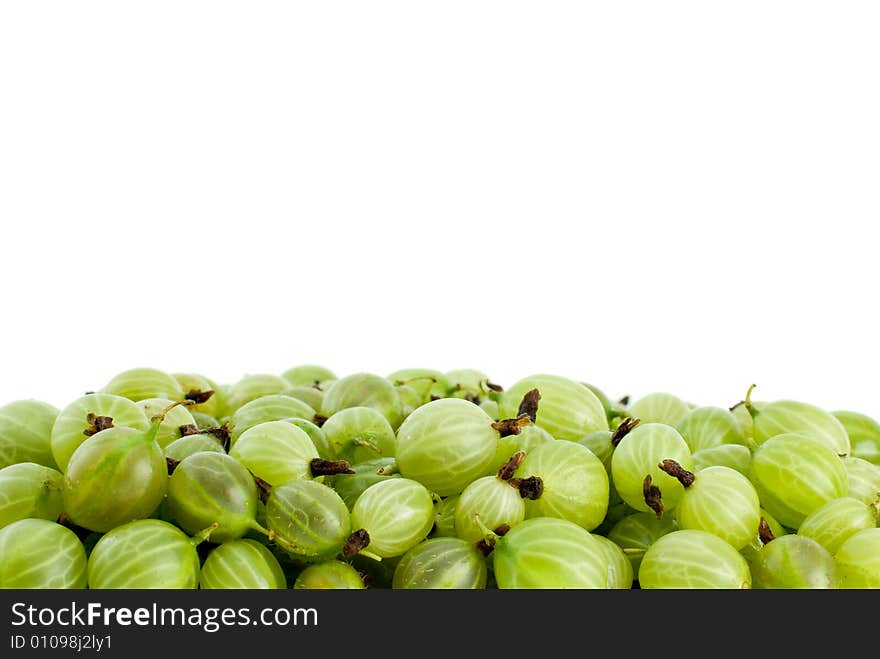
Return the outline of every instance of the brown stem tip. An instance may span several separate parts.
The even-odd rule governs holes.
[[[525,394],[518,408],[518,416],[525,415],[534,423],[536,422],[536,417],[541,396],[538,389],[534,388]]]
[[[106,416],[100,416],[90,412],[88,413],[86,418],[88,425],[83,433],[85,436],[89,437],[103,430],[111,428],[114,426],[112,417]]]
[[[186,393],[184,398],[189,401],[191,401],[195,404],[201,404],[207,402],[212,397],[215,392],[212,390],[207,390],[203,391],[194,389]]]
[[[483,539],[479,540],[476,544],[476,548],[483,556],[487,556],[493,551],[495,544],[495,540],[493,537],[488,539]]]
[[[773,540],[775,537],[768,524],[765,518],[761,516],[758,529],[758,534],[762,544],[766,544]]]
[[[344,460],[328,460],[320,458],[313,458],[309,464],[311,473],[313,477],[342,474],[355,474],[356,472],[351,468],[350,463]]]
[[[199,434],[206,434],[212,436],[220,442],[225,452],[228,452],[231,442],[231,436],[227,424],[224,423],[217,427],[206,428],[199,430]]]
[[[646,505],[655,512],[657,519],[661,518],[663,511],[662,496],[659,487],[652,484],[652,477],[648,473],[643,482],[643,494]]]
[[[518,451],[505,463],[497,470],[497,478],[504,481],[509,481],[513,476],[525,456],[525,451]]]
[[[345,558],[350,558],[368,546],[370,542],[370,538],[368,532],[364,529],[360,529],[353,532],[349,537],[343,547],[342,553]]]
[[[490,536],[480,540],[476,543],[476,547],[484,556],[488,556],[493,550],[497,540],[496,536]],[[504,536],[511,528],[509,524],[503,523],[493,530],[494,534],[499,537]]]
[[[259,477],[249,470],[252,477],[258,488],[258,493],[260,500],[263,504],[266,504],[272,489],[272,485]]]
[[[521,479],[512,479],[511,484],[513,484],[513,481],[518,481],[517,488],[520,494],[521,498],[532,500],[537,500],[543,495],[543,480],[537,476],[532,476]]]
[[[532,423],[532,419],[526,414],[522,414],[514,418],[500,420],[492,423],[491,427],[499,432],[501,437],[520,434],[522,428]]]
[[[631,417],[626,417],[612,434],[610,439],[612,446],[616,447],[624,437],[636,427],[640,423],[640,419]]]
[[[187,424],[179,426],[179,430],[181,437],[190,436],[190,435],[199,434],[201,432],[198,427],[194,424]]]
[[[672,459],[665,459],[657,465],[662,471],[675,478],[686,488],[691,486],[695,479],[695,475],[683,467],[676,461]]]
[[[169,476],[172,475],[177,466],[180,464],[180,461],[169,457],[166,457],[167,472]]]

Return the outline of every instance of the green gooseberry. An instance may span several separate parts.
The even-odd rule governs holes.
[[[158,369],[145,367],[129,369],[117,374],[102,388],[101,392],[121,396],[135,402],[151,398],[161,398],[173,400],[180,400],[184,398],[185,393],[177,379],[170,374]]]
[[[71,455],[64,475],[63,494],[65,512],[72,522],[84,528],[102,533],[134,520],[148,517],[154,513],[164,498],[168,482],[168,468],[164,452],[156,440],[166,410],[154,416],[147,431],[123,426],[108,427],[87,438]]]
[[[18,400],[0,407],[0,468],[22,462],[31,462],[54,468],[58,466],[54,457],[51,446],[51,437],[52,429],[59,412],[53,405],[37,400]]]
[[[63,485],[63,475],[55,469],[31,462],[24,462],[11,465],[0,469],[0,528],[21,519],[32,518],[45,519],[53,521],[57,520],[63,511],[62,489]]]
[[[0,529],[0,589],[85,589],[87,584],[86,574],[87,560],[84,545],[72,530],[53,521],[33,518],[16,520]]]

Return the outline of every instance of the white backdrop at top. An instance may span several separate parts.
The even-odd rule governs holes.
[[[479,368],[503,386],[531,373],[551,372],[591,382],[615,397],[667,390],[699,404],[732,405],[755,382],[757,399],[792,398],[880,415],[876,222],[880,219],[880,87],[877,83],[879,4],[871,2],[606,3],[562,2],[176,2],[3,3],[0,7],[0,402],[36,397],[60,406],[132,366],[201,372],[223,382],[304,363],[320,363],[342,375],[363,370],[383,374],[402,367]]]

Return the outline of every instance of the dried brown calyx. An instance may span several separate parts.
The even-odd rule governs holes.
[[[88,424],[83,433],[85,436],[89,437],[103,430],[114,427],[113,418],[108,416],[101,416],[91,412],[88,412],[86,419]]]
[[[492,551],[497,541],[497,537],[503,537],[511,528],[509,524],[505,523],[493,530],[493,535],[482,539],[476,543],[476,547],[484,556],[488,556]]]
[[[228,452],[231,444],[231,435],[227,424],[223,422],[220,426],[198,429],[198,434],[205,434],[213,437],[220,442],[225,452]]]
[[[350,463],[344,460],[328,460],[320,458],[313,458],[309,464],[310,470],[313,477],[343,474],[355,474],[356,472],[351,468]]]
[[[197,434],[201,432],[197,425],[193,424],[185,424],[178,427],[181,437]]]
[[[212,390],[200,390],[194,389],[187,392],[184,397],[186,401],[190,401],[194,404],[201,404],[206,402],[216,393]]]
[[[499,467],[496,475],[500,480],[509,481],[513,476],[525,456],[525,451],[518,451],[505,463]]]
[[[534,388],[525,394],[518,408],[518,416],[525,415],[534,423],[536,423],[536,417],[541,396],[538,389]]]
[[[522,498],[533,500],[539,499],[543,492],[543,482],[541,478],[537,476],[532,476],[524,478],[518,478],[514,477],[515,473],[525,456],[525,451],[518,451],[504,464],[499,469],[496,475],[501,480],[506,482],[516,489]]]
[[[758,532],[759,538],[762,544],[766,544],[773,540],[775,537],[766,520],[762,515],[759,523]]]
[[[624,437],[636,427],[640,423],[640,419],[631,417],[627,417],[622,420],[617,429],[612,434],[610,439],[612,446],[616,447]]]
[[[511,479],[511,485],[516,481],[516,486],[522,498],[532,500],[537,500],[543,495],[543,480],[537,476],[530,476],[530,477],[519,479]]]
[[[167,470],[168,476],[172,475],[174,471],[181,461],[166,456],[165,460],[166,460]]]
[[[536,422],[536,418],[540,396],[538,389],[533,389],[525,394],[519,406],[517,416],[513,418],[503,419],[492,423],[491,426],[500,433],[501,437],[520,434],[523,427]]]
[[[663,511],[662,494],[659,487],[653,485],[651,475],[647,474],[643,482],[643,495],[646,505],[655,512],[657,519],[661,518]]]
[[[503,393],[503,387],[490,381],[486,380],[484,383],[486,388],[493,392],[498,393]]]
[[[675,478],[686,488],[690,487],[694,483],[695,475],[683,467],[676,461],[672,459],[665,459],[657,465],[662,471]]]
[[[258,495],[262,503],[266,505],[273,486],[253,473],[252,471],[248,470],[257,486],[258,490]]]
[[[319,413],[316,413],[313,418],[313,422],[319,427],[323,426],[323,425],[328,419],[328,417]]]
[[[527,415],[523,414],[513,418],[505,419],[494,422],[491,425],[492,428],[498,431],[501,437],[520,434],[523,427],[533,423],[531,419]]]
[[[366,548],[370,542],[370,538],[366,529],[359,529],[351,533],[343,547],[342,553],[345,558],[350,558]]]

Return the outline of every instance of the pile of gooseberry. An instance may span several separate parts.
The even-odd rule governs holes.
[[[534,374],[504,388],[479,370],[402,369],[386,375],[361,372],[340,377],[325,367],[301,364],[279,374],[249,374],[223,385],[202,375],[133,367],[60,408],[36,399],[17,400],[0,407],[0,588],[102,589],[564,589],[880,588],[880,424],[868,415],[851,410],[831,411],[801,400],[753,400],[754,384],[732,405],[697,405],[665,391],[615,401],[592,383],[552,374]]]

